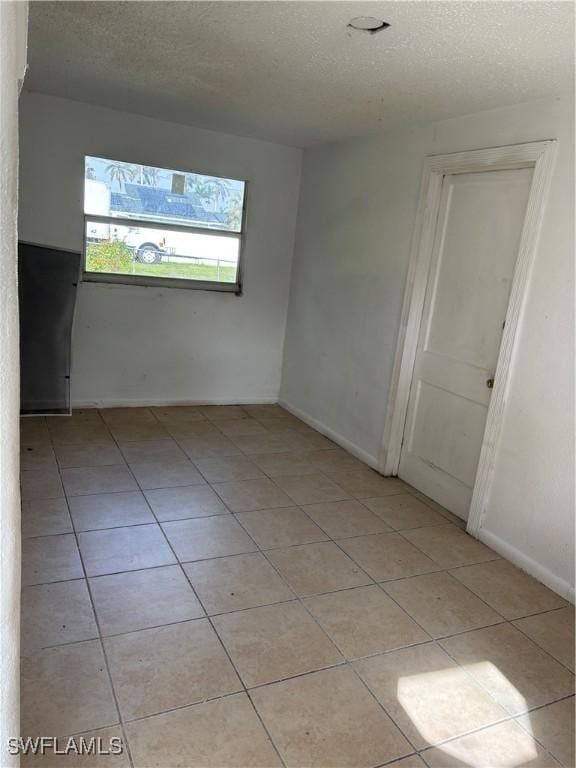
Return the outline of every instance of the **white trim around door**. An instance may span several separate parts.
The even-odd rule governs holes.
[[[547,140],[522,144],[432,156],[425,160],[408,274],[405,291],[382,447],[380,470],[385,475],[395,475],[398,471],[419,333],[426,292],[444,175],[524,168],[533,168],[533,176],[496,370],[494,387],[490,402],[468,520],[467,531],[475,536],[479,534],[491,483],[511,372],[511,361],[519,330],[523,303],[528,288],[530,269],[533,261],[551,178],[557,141]]]

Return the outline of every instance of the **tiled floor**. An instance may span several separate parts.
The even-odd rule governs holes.
[[[574,767],[574,611],[564,601],[469,536],[455,517],[399,480],[383,478],[276,405],[79,410],[71,418],[22,419],[23,514],[22,729],[24,735],[78,736],[121,737],[126,748],[121,756],[24,758],[23,765],[189,768],[209,767],[366,768],[390,764],[400,768],[464,766],[495,768]]]

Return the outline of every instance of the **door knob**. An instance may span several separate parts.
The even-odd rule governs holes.
[[[494,378],[490,378],[486,380],[486,384],[487,388],[492,389],[494,385]]]

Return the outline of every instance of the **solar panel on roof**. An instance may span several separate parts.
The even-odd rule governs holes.
[[[226,224],[225,214],[206,211],[200,201],[195,201],[188,196],[176,194],[168,190],[159,189],[142,185],[125,184],[125,193],[111,193],[110,210],[117,213],[123,213],[156,215],[189,220]]]

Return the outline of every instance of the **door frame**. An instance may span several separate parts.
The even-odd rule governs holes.
[[[519,333],[522,312],[550,185],[557,143],[556,139],[431,156],[425,158],[407,280],[405,290],[380,458],[380,472],[388,476],[397,474],[399,466],[410,392],[429,273],[444,175],[526,168],[534,169],[506,316],[506,321],[496,367],[494,388],[491,396],[467,525],[468,533],[478,536],[490,490],[511,373],[511,364]]]

